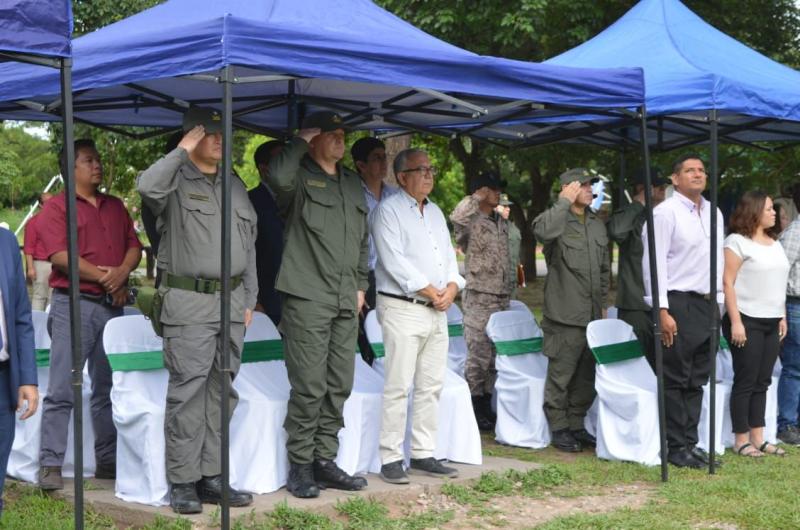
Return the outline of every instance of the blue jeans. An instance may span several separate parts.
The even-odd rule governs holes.
[[[788,328],[787,335],[783,342],[781,353],[782,370],[778,387],[778,432],[782,431],[791,426],[796,426],[798,422],[798,407],[800,403],[800,303],[787,302],[787,320]]]

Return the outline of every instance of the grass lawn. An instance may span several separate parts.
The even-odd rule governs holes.
[[[498,445],[484,436],[484,454],[542,463],[543,469],[525,472],[515,471],[486,474],[472,486],[445,486],[441,498],[413,509],[386,504],[370,498],[354,497],[338,505],[334,517],[281,505],[269,514],[244,516],[236,520],[234,528],[243,530],[290,529],[352,530],[383,529],[421,530],[427,528],[538,528],[551,530],[596,529],[675,529],[696,528],[741,529],[800,529],[800,513],[796,506],[800,482],[800,449],[788,448],[786,458],[766,457],[758,460],[726,454],[723,467],[713,477],[705,471],[681,470],[670,467],[670,482],[660,483],[660,469],[624,463],[601,461],[590,454],[566,455],[551,449],[531,450]],[[71,505],[43,495],[34,489],[11,482],[6,491],[7,506],[0,528],[52,530],[71,528]],[[514,505],[535,509],[537,502],[544,514],[542,522],[535,524],[520,523],[506,507]],[[108,517],[90,512],[86,516],[87,528],[98,529],[116,528]],[[638,502],[629,497],[607,510],[611,496],[628,487],[636,487]],[[191,529],[189,522],[161,519],[147,529]],[[546,512],[555,505],[568,507],[565,514],[553,517]],[[218,524],[218,518],[210,512],[208,529]],[[593,508],[582,512],[588,498]]]

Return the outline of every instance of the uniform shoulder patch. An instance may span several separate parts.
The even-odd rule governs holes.
[[[308,179],[306,182],[307,185],[318,188],[326,188],[327,184],[324,180],[320,180]]]

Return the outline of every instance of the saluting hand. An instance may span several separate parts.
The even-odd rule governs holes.
[[[205,128],[201,125],[197,125],[186,133],[178,145],[178,147],[182,148],[191,154],[205,135]]]
[[[565,198],[571,203],[569,204],[574,204],[580,193],[581,189],[581,185],[579,181],[574,181],[562,187],[562,190],[559,195],[560,198]]]
[[[322,133],[320,128],[310,128],[308,129],[302,129],[298,131],[297,136],[302,139],[308,143],[315,137]]]

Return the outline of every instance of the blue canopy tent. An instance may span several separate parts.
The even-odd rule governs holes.
[[[367,0],[336,1],[311,0],[172,0],[74,40],[76,120],[140,138],[180,128],[182,114],[191,104],[221,108],[224,122],[221,322],[224,344],[229,344],[230,304],[230,228],[231,142],[233,126],[280,137],[291,133],[305,114],[324,108],[340,111],[349,127],[386,130],[403,129],[443,135],[466,134],[488,138],[504,135],[517,140],[526,138],[499,125],[506,120],[544,116],[570,116],[587,113],[621,121],[637,120],[644,100],[643,75],[640,69],[578,69],[479,56],[453,46],[424,33]],[[58,110],[56,78],[21,66],[0,65],[0,119],[50,120]],[[228,423],[223,419],[223,481],[228,484]],[[225,488],[222,506],[222,527],[229,527],[228,492]],[[222,414],[227,419],[229,380],[223,377]],[[157,128],[141,133],[114,127],[121,125]],[[228,370],[229,356],[223,355],[222,370]]]
[[[405,128],[447,135],[467,131],[487,137],[499,134],[492,126],[504,120],[545,115],[574,115],[577,108],[627,120],[643,100],[642,75],[638,69],[583,70],[479,56],[434,38],[366,0],[331,2],[320,0],[172,0],[74,40],[75,118],[102,127],[124,125],[175,128],[188,104],[218,105],[221,70],[230,66],[235,127],[276,135],[290,128],[303,114],[323,107],[341,111],[350,126],[367,129]],[[51,95],[57,94],[56,78],[24,68],[0,65],[0,117],[11,119],[48,119],[57,106]],[[455,126],[447,131],[436,127],[445,124]],[[509,138],[522,138],[512,130]]]
[[[706,142],[710,142],[710,196],[712,212],[717,209],[718,167],[718,144],[720,140],[764,150],[780,149],[800,140],[800,73],[768,58],[712,27],[677,0],[642,0],[611,26],[589,41],[550,60],[546,64],[566,66],[619,67],[639,66],[645,70],[647,128],[639,131],[639,141],[658,150],[669,150]],[[636,141],[635,131],[609,123],[609,127],[595,132],[587,141],[604,145],[626,146]],[[711,215],[710,292],[716,292],[716,273],[717,217]],[[712,358],[710,380],[711,402],[715,402],[715,363],[718,335],[718,321],[712,317],[710,353]],[[714,446],[715,410],[711,406],[710,423],[709,473],[715,473]],[[648,237],[650,257],[654,259],[652,217],[648,212]],[[656,340],[657,371],[661,369],[661,346]],[[653,310],[654,331],[659,334],[658,314]],[[778,145],[768,146],[753,142],[772,142]],[[716,301],[711,297],[712,313],[716,310]],[[655,275],[651,291],[657,293]],[[666,478],[666,464],[662,463],[663,474]],[[653,308],[659,307],[654,295]],[[659,406],[663,415],[663,396]],[[662,438],[662,457],[665,444]]]
[[[64,178],[67,199],[66,203],[68,255],[68,267],[71,326],[73,413],[75,485],[74,503],[75,509],[74,521],[76,528],[83,528],[82,383],[83,358],[81,353],[77,232],[76,198],[73,174],[74,168],[72,99],[72,60],[71,37],[73,22],[70,0],[0,0],[0,25],[4,29],[0,34],[0,62],[15,62],[27,63],[24,68],[43,73],[42,66],[58,69],[58,75],[49,69],[47,73],[56,79],[55,94],[59,94],[59,111],[54,118],[63,120],[63,137],[66,171]]]

